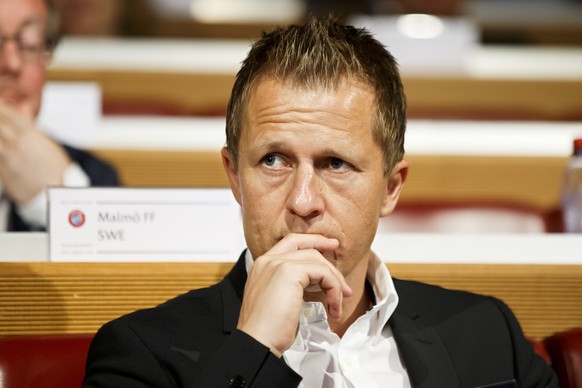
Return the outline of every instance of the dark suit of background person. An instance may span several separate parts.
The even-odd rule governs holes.
[[[0,230],[26,231],[31,230],[44,230],[46,226],[46,207],[45,188],[53,186],[114,186],[118,184],[116,173],[110,166],[85,152],[59,144],[38,129],[34,121],[39,111],[43,87],[46,79],[46,68],[58,34],[58,18],[52,9],[47,8],[47,2],[42,0],[0,0],[0,34],[2,43],[0,49],[0,166],[1,200],[3,208]],[[22,210],[35,204],[33,213]]]
[[[106,187],[115,186],[119,184],[116,172],[113,168],[93,156],[89,153],[63,144],[63,147],[73,162],[77,163],[90,179],[91,186],[98,187],[102,186]],[[16,232],[20,232],[38,230],[21,219],[13,202],[10,205],[10,214],[8,222],[8,230]]]
[[[156,308],[136,312],[108,323],[98,331],[89,350],[84,387],[296,387],[302,382],[308,387],[340,377],[362,387],[362,381],[376,381],[382,388],[388,379],[404,386],[431,388],[485,386],[515,379],[521,388],[558,387],[552,369],[532,351],[511,311],[497,299],[401,280],[393,280],[371,248],[379,218],[393,211],[407,175],[408,164],[404,159],[405,101],[397,68],[391,55],[366,32],[339,24],[332,19],[311,19],[304,25],[274,30],[253,45],[236,78],[227,114],[227,145],[222,151],[223,162],[234,196],[240,205],[247,249],[225,279],[217,285],[182,295]],[[363,338],[353,355],[358,360],[353,371],[346,372],[338,350],[343,338],[351,344]],[[323,341],[315,343],[316,352],[293,346],[297,339],[315,340],[317,336],[334,341],[339,347],[326,348]],[[304,306],[326,311],[310,315],[318,320],[302,319]],[[380,310],[388,299],[395,310]],[[386,326],[370,331],[373,320]],[[315,334],[306,339],[301,333]]]

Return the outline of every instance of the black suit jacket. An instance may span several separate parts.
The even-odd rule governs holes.
[[[118,186],[119,182],[115,170],[109,165],[88,153],[65,145],[64,148],[71,160],[77,163],[89,177],[91,186]],[[15,205],[11,202],[8,226],[8,230],[17,232],[30,231],[34,228],[22,220],[16,211]]]
[[[154,308],[135,312],[104,325],[95,336],[89,352],[84,387],[257,387],[296,387],[302,379],[267,348],[236,328],[246,276],[244,253],[230,273],[218,284],[209,288],[189,292]],[[459,291],[452,291],[420,283],[394,279],[400,302],[390,321],[397,344],[414,388],[433,388],[478,387],[516,379],[520,388],[537,387],[557,387],[556,379],[550,367],[534,353],[510,310],[501,302],[495,299]]]

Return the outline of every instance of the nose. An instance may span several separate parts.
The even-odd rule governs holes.
[[[14,72],[18,71],[22,65],[22,58],[20,50],[17,41],[13,39],[4,39],[3,43],[0,47],[0,65],[4,71],[8,70]]]
[[[300,166],[295,172],[293,177],[292,186],[287,201],[287,208],[290,213],[305,219],[312,219],[317,217],[322,214],[325,208],[325,202],[322,191],[322,187],[319,176],[317,175],[312,166]]]

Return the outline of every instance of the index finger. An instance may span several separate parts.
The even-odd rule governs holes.
[[[278,254],[305,249],[315,249],[321,252],[326,251],[333,251],[339,247],[339,241],[333,238],[329,238],[319,234],[302,234],[292,233],[286,236],[269,250],[269,254]]]

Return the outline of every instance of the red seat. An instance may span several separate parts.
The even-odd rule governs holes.
[[[539,356],[545,360],[548,365],[551,365],[551,359],[549,354],[543,342],[535,339],[531,337],[526,337],[531,344],[533,345],[534,351]]]
[[[86,357],[93,334],[65,334],[61,335],[44,335],[0,338],[0,388],[72,388],[81,386],[85,368]]]
[[[551,358],[552,365],[558,377],[559,384],[561,388],[578,388],[582,387],[582,328],[577,328],[567,331],[555,334],[545,339],[544,343]]]

